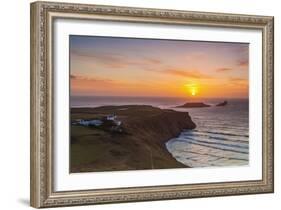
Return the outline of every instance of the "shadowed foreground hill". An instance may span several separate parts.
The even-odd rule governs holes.
[[[177,162],[167,150],[165,144],[168,140],[179,135],[183,129],[194,129],[195,125],[192,121],[188,113],[179,112],[171,110],[164,110],[150,106],[140,105],[129,105],[125,106],[107,106],[95,108],[71,108],[71,122],[82,119],[87,120],[96,119],[100,119],[105,116],[112,114],[116,115],[118,120],[122,122],[122,133],[108,131],[100,127],[91,126],[71,125],[71,172],[109,171],[116,170],[128,170],[149,169],[153,168],[158,169],[188,167],[178,162]]]

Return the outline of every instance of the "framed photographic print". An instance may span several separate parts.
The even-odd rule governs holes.
[[[46,207],[171,199],[266,193],[273,192],[273,17],[246,15],[181,11],[45,2],[33,2],[31,6],[31,206],[36,207]]]

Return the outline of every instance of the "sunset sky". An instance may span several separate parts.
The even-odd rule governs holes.
[[[144,39],[79,36],[70,36],[70,66],[71,88],[71,95],[76,96],[144,96],[171,97],[216,98],[248,98],[248,59],[249,55],[247,43],[231,43],[166,40]]]

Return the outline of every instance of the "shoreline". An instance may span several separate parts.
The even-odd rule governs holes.
[[[71,108],[71,162],[71,172],[111,171],[134,170],[180,168],[187,168],[189,167],[177,161],[167,149],[166,144],[169,140],[178,136],[185,129],[194,129],[196,126],[187,112],[179,112],[168,109],[162,109],[147,105],[123,105],[119,106],[106,106],[91,108]],[[106,123],[102,126],[98,127],[94,126],[82,126],[78,124],[72,124],[80,120],[88,120],[101,119],[110,114],[116,115],[118,122],[122,122],[117,133],[110,130]]]

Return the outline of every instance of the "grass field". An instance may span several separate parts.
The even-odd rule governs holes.
[[[156,169],[169,168],[188,167],[178,162],[177,162],[167,150],[165,146],[165,142],[179,134],[182,129],[194,128],[195,124],[191,120],[188,113],[181,113],[170,110],[164,110],[149,106],[106,106],[108,107],[88,108],[71,108],[71,118],[72,122],[82,119],[87,120],[100,118],[113,113],[117,116],[118,120],[122,121],[122,133],[111,132],[101,127],[75,125],[71,125],[71,150],[70,152],[71,172],[107,171],[122,170]]]

